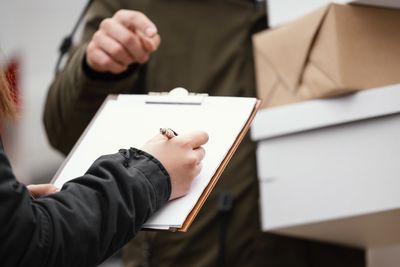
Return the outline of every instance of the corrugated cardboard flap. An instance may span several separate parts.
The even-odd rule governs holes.
[[[298,20],[294,23],[289,24],[284,27],[271,30],[254,35],[254,45],[257,54],[269,62],[277,73],[280,79],[291,92],[295,92],[299,84],[310,52],[312,48],[313,42],[324,19],[331,5],[323,7],[308,15]]]

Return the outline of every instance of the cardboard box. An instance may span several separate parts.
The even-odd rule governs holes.
[[[257,164],[259,180],[262,229],[266,231],[360,247],[371,248],[395,244],[400,244],[400,138],[400,84],[383,88],[366,90],[354,94],[335,98],[314,100],[262,110],[258,112],[251,129],[252,139],[257,142]]]
[[[335,96],[352,92],[391,84],[400,83],[400,10],[371,7],[367,6],[330,4],[304,17],[284,26],[255,34],[253,38],[254,47],[258,97],[263,100],[263,107],[269,107],[297,102],[309,99]]]

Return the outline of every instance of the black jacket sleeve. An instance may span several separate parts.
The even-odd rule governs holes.
[[[169,176],[165,169],[156,159],[144,152],[136,149],[122,150],[118,153],[101,157],[91,166],[85,175],[65,184],[60,192],[34,200],[24,186],[17,182],[12,172],[8,159],[1,147],[0,154],[0,258],[1,266],[86,266],[96,266],[130,240],[140,229],[144,222],[169,199],[171,188]]]

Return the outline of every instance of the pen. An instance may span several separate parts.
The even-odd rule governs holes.
[[[178,135],[176,132],[169,128],[160,128],[160,133],[165,136],[169,139],[170,139]]]

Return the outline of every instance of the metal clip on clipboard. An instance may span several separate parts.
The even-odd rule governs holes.
[[[189,93],[187,89],[181,87],[173,88],[170,92],[163,92],[159,93],[157,92],[150,92],[146,100],[146,104],[174,104],[197,105],[201,105],[204,99],[208,94]]]

